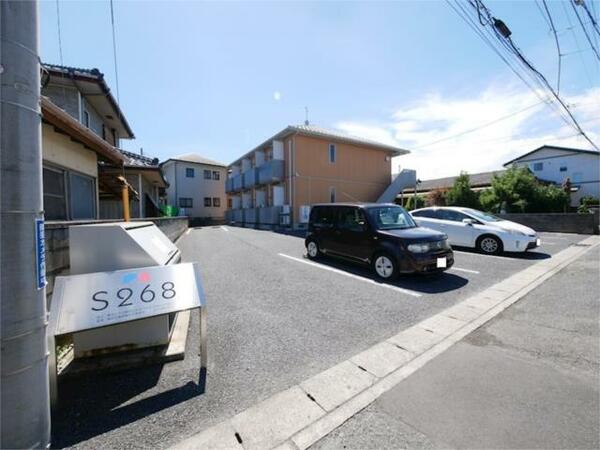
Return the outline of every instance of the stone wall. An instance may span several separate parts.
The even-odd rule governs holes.
[[[69,226],[86,224],[118,222],[114,220],[89,220],[85,221],[50,221],[45,224],[46,269],[46,276],[48,283],[46,293],[49,300],[53,290],[54,280],[57,275],[63,275],[68,273],[69,265]],[[159,218],[154,218],[132,219],[132,222],[141,221],[150,221],[156,224],[159,229],[173,242],[182,235],[188,228],[188,217],[161,217]]]
[[[498,214],[499,217],[528,226],[539,232],[556,232],[586,234],[598,234],[599,226],[599,214],[555,213],[528,213],[518,214]]]

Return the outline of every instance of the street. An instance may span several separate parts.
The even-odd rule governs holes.
[[[193,229],[177,242],[185,261],[199,261],[203,269],[203,280],[208,303],[209,362],[206,383],[198,383],[198,358],[194,351],[197,338],[196,316],[192,315],[185,360],[169,364],[83,378],[63,380],[60,388],[64,396],[60,411],[53,417],[54,447],[74,446],[83,448],[168,447],[222,422],[232,416],[357,354],[375,344],[540,262],[551,261],[553,256],[582,240],[585,236],[542,232],[542,247],[523,255],[486,256],[464,249],[455,252],[455,268],[438,277],[404,276],[392,284],[376,283],[368,270],[327,259],[309,265],[304,256],[303,238],[271,232],[224,226]],[[393,389],[316,446],[362,445],[354,436],[368,429],[395,430],[387,437],[398,440],[398,447],[420,441],[429,446],[441,442],[451,446],[463,446],[465,441],[440,439],[435,433],[418,432],[399,418],[404,412],[396,411],[383,417],[375,406],[397,392]],[[485,331],[480,330],[430,364],[434,366],[456,352],[454,363],[468,357],[460,349],[475,342],[485,343]],[[593,277],[588,273],[583,275],[588,282],[559,283],[549,288],[557,299],[570,296],[574,285],[582,286],[590,295],[598,289],[585,288]],[[572,311],[585,317],[597,317],[597,303],[590,299],[589,310]],[[539,335],[540,345],[555,346],[554,333]],[[597,366],[598,355],[592,352],[583,358],[592,363],[586,375]],[[428,365],[396,388],[429,371]],[[597,324],[589,324],[589,334],[597,336]],[[586,256],[597,263],[597,253]],[[396,445],[388,441],[378,446]],[[347,435],[354,445],[345,441]],[[529,313],[536,316],[544,311]],[[373,435],[374,448],[378,442]]]

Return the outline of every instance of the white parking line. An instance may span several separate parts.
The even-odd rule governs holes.
[[[453,267],[449,270],[454,270],[469,273],[478,274],[481,272],[474,270],[461,268],[455,267]]]
[[[224,226],[221,226],[220,228],[225,231],[229,232],[230,230]]]
[[[409,295],[416,297],[421,297],[422,294],[395,286],[383,283],[380,283],[368,278],[363,277],[353,274],[337,269],[324,265],[316,263],[299,258],[288,255],[287,254],[279,253],[279,257],[280,256],[302,263],[316,267],[321,269],[326,270],[358,280],[381,287],[389,289]]]

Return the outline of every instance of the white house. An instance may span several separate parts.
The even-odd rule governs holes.
[[[507,167],[528,167],[539,180],[551,182],[560,185],[569,177],[574,191],[571,196],[571,206],[578,206],[582,197],[587,196],[600,197],[600,152],[594,151],[545,145],[503,164]]]
[[[178,207],[181,213],[192,218],[207,219],[213,221],[224,221],[227,198],[225,192],[225,181],[227,177],[227,165],[222,163],[208,159],[196,154],[186,154],[170,158],[161,164],[169,185],[167,189],[167,200],[168,204]]]

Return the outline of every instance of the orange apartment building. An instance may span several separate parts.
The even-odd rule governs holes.
[[[238,159],[228,166],[228,177],[226,181],[226,192],[228,196],[228,207],[226,218],[228,222],[248,227],[269,228],[280,226],[299,228],[306,226],[310,205],[317,203],[336,202],[376,202],[390,185],[392,157],[408,154],[406,150],[310,125],[289,126]]]

